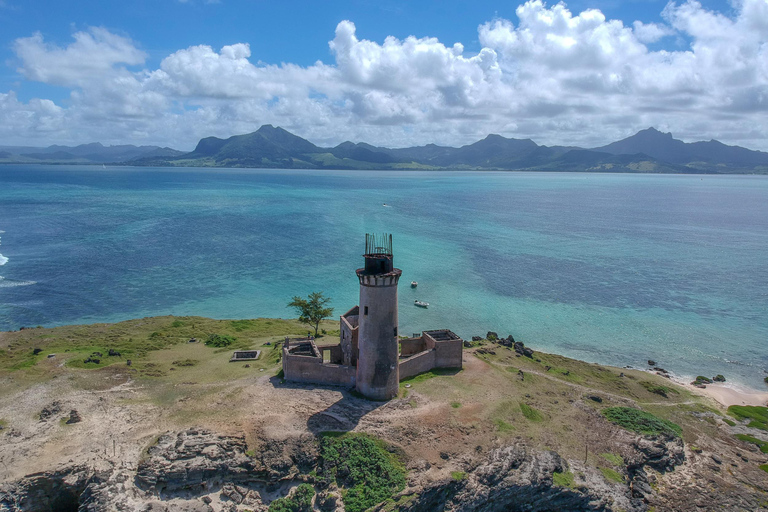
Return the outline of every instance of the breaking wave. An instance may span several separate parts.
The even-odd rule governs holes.
[[[0,288],[8,288],[33,285],[37,283],[36,281],[23,281],[7,280],[0,275]]]
[[[4,265],[8,262],[8,258],[3,256],[4,255],[0,254],[0,266]]]

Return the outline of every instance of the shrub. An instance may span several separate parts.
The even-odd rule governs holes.
[[[648,381],[641,381],[640,384],[647,390],[652,393],[657,394],[666,398],[668,397],[668,394],[679,394],[679,392],[673,388]]]
[[[205,342],[205,345],[219,348],[226,347],[230,345],[235,342],[237,338],[232,336],[215,334],[209,334]]]
[[[313,509],[312,504],[312,500],[316,492],[311,484],[304,483],[299,485],[289,497],[281,498],[273,501],[269,507],[269,512],[311,512]]]
[[[603,410],[603,415],[610,421],[628,430],[642,434],[649,435],[656,435],[663,434],[678,437],[682,434],[682,430],[680,426],[667,420],[662,419],[642,410],[626,407],[611,407]]]
[[[323,472],[327,479],[335,480],[338,485],[346,489],[343,499],[346,512],[361,512],[389,498],[395,493],[405,488],[405,469],[396,456],[388,451],[384,443],[364,434],[345,434],[341,435],[327,434],[321,440],[321,460]]]
[[[180,320],[176,319],[178,320],[174,320],[171,325],[172,328],[179,328],[184,326],[184,322]]]
[[[464,480],[466,477],[466,473],[464,472],[459,471],[455,471],[450,473],[453,480],[460,481]]]
[[[451,405],[452,408],[459,408],[463,405],[459,402],[452,402]]]

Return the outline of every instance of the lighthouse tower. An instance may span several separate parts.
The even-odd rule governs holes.
[[[397,287],[402,271],[393,267],[392,236],[387,234],[381,235],[366,234],[365,267],[356,270],[360,283],[358,357],[356,375],[356,390],[368,398],[378,400],[387,400],[397,396],[399,381],[398,352],[398,322]]]

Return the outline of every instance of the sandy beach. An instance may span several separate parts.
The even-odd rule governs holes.
[[[707,384],[705,389],[695,387],[689,383],[677,382],[681,385],[685,387],[694,393],[711,398],[725,407],[733,405],[741,405],[764,406],[768,406],[768,391],[759,391],[721,383]]]

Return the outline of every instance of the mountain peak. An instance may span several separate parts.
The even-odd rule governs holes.
[[[672,132],[662,132],[653,127],[649,127],[648,129],[642,130],[638,132],[634,135],[629,138],[636,137],[641,137],[645,136],[657,138],[661,138],[669,140],[673,140]]]

